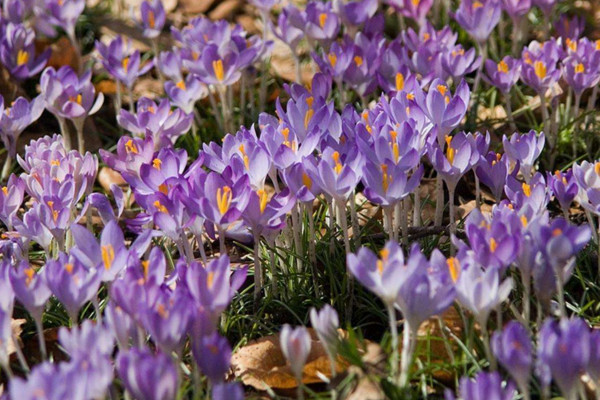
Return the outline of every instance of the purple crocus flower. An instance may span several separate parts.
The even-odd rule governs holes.
[[[210,172],[205,180],[205,195],[200,204],[200,211],[203,217],[218,226],[225,229],[232,223],[239,219],[246,208],[250,197],[250,188],[247,175],[234,182],[227,182],[220,173]]]
[[[464,174],[470,170],[475,165],[479,158],[474,141],[470,140],[464,132],[460,132],[452,137],[446,136],[446,142],[447,146],[445,154],[437,144],[429,145],[428,152],[429,157],[437,173],[441,175],[449,189],[453,192],[458,182]]]
[[[116,221],[111,221],[105,227],[102,232],[99,244],[91,232],[81,225],[73,225],[71,229],[76,246],[71,249],[71,253],[82,263],[88,268],[102,270],[102,281],[113,281],[126,265],[126,260],[129,254],[125,246],[123,234]]]
[[[393,206],[413,192],[420,182],[424,171],[422,165],[409,177],[405,168],[401,166],[393,164],[389,162],[377,165],[369,161],[363,166],[363,182],[365,186],[364,194],[371,202],[387,207]]]
[[[466,51],[461,45],[458,45],[451,49],[449,49],[441,57],[442,66],[443,70],[452,78],[454,82],[460,81],[466,75],[478,69],[481,63],[481,56],[477,56],[474,47]]]
[[[419,26],[423,26],[426,21],[426,16],[433,4],[433,0],[386,0],[386,3],[390,4],[397,11],[404,16],[415,20]]]
[[[212,400],[242,400],[245,398],[243,386],[238,382],[231,382],[227,383],[220,383],[213,386],[211,396],[212,394]]]
[[[309,333],[305,327],[301,326],[294,328],[287,324],[285,324],[281,330],[280,337],[281,348],[285,357],[291,365],[291,369],[298,382],[302,381],[303,369],[309,354],[311,346],[311,338]]]
[[[580,38],[584,32],[585,28],[585,19],[576,15],[571,17],[565,14],[561,14],[554,24],[554,28],[559,37],[566,41],[572,41],[576,40]]]
[[[4,110],[4,114],[0,118],[0,137],[11,158],[16,157],[16,145],[19,137],[26,128],[40,117],[45,107],[45,102],[41,95],[35,98],[30,102],[22,97],[18,97],[11,105]]]
[[[389,241],[381,251],[379,259],[372,251],[365,247],[361,248],[356,255],[351,253],[347,254],[347,266],[349,271],[361,284],[374,293],[388,306],[393,306],[397,299],[400,289],[411,272],[417,268],[419,260],[411,255],[406,261],[402,250],[397,242],[393,241]]]
[[[207,376],[212,385],[225,381],[225,374],[229,371],[232,351],[227,339],[215,332],[209,335],[199,337],[192,341],[192,349],[196,362],[203,374]]]
[[[561,52],[556,41],[552,40],[541,44],[534,41],[527,47],[523,49],[522,56],[522,65],[521,80],[528,86],[534,89],[540,95],[545,95],[545,92],[555,84],[561,78],[561,70],[558,66],[559,57],[561,56]]]
[[[533,347],[529,332],[523,325],[516,321],[511,321],[500,331],[494,332],[491,342],[492,349],[496,357],[500,363],[509,373],[518,385],[522,392],[527,393],[530,376],[533,363]]]
[[[327,49],[330,43],[337,35],[339,31],[340,25],[338,16],[334,13],[331,2],[324,3],[320,2],[310,2],[303,11],[292,8],[288,14],[288,23],[298,29],[302,30],[311,43],[317,42]]]
[[[36,28],[40,29],[45,34],[51,37],[56,37],[56,28],[62,28],[72,40],[75,38],[75,26],[78,19],[84,10],[85,4],[85,0],[49,0],[40,3],[36,3],[36,14],[38,18],[36,20]]]
[[[501,4],[502,8],[510,17],[514,21],[518,21],[529,12],[532,6],[532,0],[501,0]]]
[[[568,211],[571,204],[577,195],[579,190],[579,187],[577,183],[572,169],[570,169],[565,172],[557,171],[553,174],[548,173],[547,178],[548,185],[557,201],[558,201],[566,216],[568,215]]]
[[[504,385],[500,376],[497,372],[479,372],[473,380],[467,377],[461,377],[459,387],[460,399],[465,400],[485,400],[489,399],[500,400],[511,400],[516,396],[516,391],[512,383]],[[447,390],[444,398],[454,400],[454,395]]]
[[[142,66],[140,52],[137,50],[131,51],[131,47],[130,43],[124,44],[124,39],[120,35],[110,42],[108,46],[98,41],[96,43],[96,48],[100,55],[103,67],[114,77],[126,86],[127,88],[132,89],[134,84],[138,77],[143,75],[153,67],[153,61],[148,62]]]
[[[275,36],[281,40],[289,46],[293,54],[295,54],[298,45],[304,36],[303,29],[297,28],[290,23],[290,14],[294,14],[298,12],[296,8],[288,4],[282,11],[278,18],[277,25],[272,30]]]
[[[593,329],[590,333],[590,355],[588,364],[587,368],[587,372],[594,381],[598,381],[600,378],[600,331]]]
[[[116,364],[116,369],[128,392],[135,398],[153,400],[169,400],[176,397],[178,385],[177,370],[170,356],[160,352],[153,354],[151,350],[145,348],[143,349],[133,348],[126,352],[120,352],[117,357]]]
[[[454,301],[456,294],[452,279],[447,267],[446,258],[437,250],[432,253],[431,265],[423,255],[418,245],[416,243],[411,250],[410,259],[415,266],[411,271],[403,271],[407,276],[400,289],[396,302],[405,319],[406,327],[411,330],[411,335],[416,338],[419,327],[425,320],[446,310]]]
[[[44,278],[32,267],[25,261],[21,261],[16,268],[11,269],[9,274],[11,285],[17,299],[27,310],[31,314],[35,321],[41,322],[42,315],[45,305],[51,294],[50,290],[47,286]]]
[[[497,63],[489,59],[485,61],[485,68],[486,74],[482,76],[488,83],[498,88],[503,94],[507,95],[520,77],[521,71],[521,60],[515,59],[509,56],[506,56]]]
[[[535,130],[530,130],[527,134],[521,134],[515,133],[509,138],[504,135],[502,140],[505,153],[511,161],[519,163],[521,171],[526,181],[529,182],[534,171],[534,165],[536,160],[540,155],[544,147],[545,141],[545,136],[543,132],[540,132],[539,137]]]
[[[355,29],[365,24],[368,20],[374,16],[378,8],[378,0],[355,0],[357,1],[342,2],[340,1],[334,2],[334,8],[346,27]]]
[[[563,76],[565,80],[573,90],[576,96],[580,96],[585,90],[596,86],[600,80],[600,71],[597,66],[600,59],[600,52],[595,52],[587,57],[579,57],[575,55],[572,55],[563,60]]]
[[[483,45],[487,40],[492,31],[500,20],[501,14],[500,2],[497,0],[461,0],[459,8],[454,15],[455,19],[464,30],[468,32],[479,45]]]
[[[22,81],[39,73],[44,67],[50,56],[51,48],[46,49],[42,54],[36,56],[35,45],[35,34],[33,30],[21,24],[8,23],[2,28],[3,32],[3,36],[0,42],[0,61],[17,81]]]
[[[123,109],[121,109],[117,119],[118,123],[125,129],[136,135],[144,137],[151,136],[156,147],[169,147],[173,145],[178,137],[189,131],[194,116],[179,109],[172,110],[170,102],[166,99],[162,99],[159,104],[148,98],[142,96],[137,103],[137,111],[135,114]]]
[[[538,349],[538,357],[542,375],[547,375],[542,379],[549,381],[550,374],[566,399],[574,398],[580,377],[585,372],[590,355],[590,342],[589,338],[590,332],[589,328],[585,321],[579,318],[557,320],[550,320],[545,321],[540,331]]]
[[[148,38],[153,39],[157,37],[161,32],[166,21],[166,14],[161,0],[144,0],[140,6],[141,14],[141,19],[143,30],[143,35]]]
[[[243,60],[237,52],[230,51],[223,55],[220,52],[217,44],[209,44],[203,50],[198,61],[191,63],[187,63],[190,70],[198,76],[201,81],[208,85],[228,86],[238,81],[241,76],[241,71],[243,64]],[[187,60],[183,60],[185,65]]]
[[[532,3],[537,6],[543,11],[545,15],[550,16],[551,13],[554,6],[559,0],[532,0]]]
[[[183,81],[183,62],[181,56],[181,50],[175,47],[171,51],[167,51],[161,52],[156,56],[156,66],[159,68],[163,75],[175,82]]]
[[[9,389],[9,399],[37,400],[41,398],[51,400],[55,400],[77,398],[85,398],[88,393],[86,390],[86,383],[81,369],[72,368],[74,364],[68,363],[58,363],[44,362],[35,366],[30,373],[26,380],[19,377],[10,380]],[[98,397],[104,397],[104,392],[103,394]]]
[[[9,22],[17,24],[27,20],[32,16],[34,9],[34,0],[4,0],[2,10],[3,18],[7,19],[4,22]]]
[[[509,158],[506,154],[501,155],[501,154],[493,152],[489,152],[485,158],[484,158],[477,164],[476,171],[477,176],[483,184],[489,188],[498,203],[501,200],[508,175],[512,175],[515,179],[519,169],[518,161],[516,166],[510,171],[511,168]]]
[[[0,219],[8,229],[8,231],[11,231],[13,227],[13,219],[16,215],[23,201],[25,186],[24,181],[19,177],[13,174],[9,178],[6,185],[0,188]]]
[[[429,120],[438,130],[438,144],[443,145],[444,137],[460,124],[466,112],[469,103],[470,91],[467,81],[463,80],[458,84],[454,96],[450,91],[446,83],[439,79],[434,79],[430,85],[428,93],[426,95],[420,90],[416,91],[414,95],[418,105],[425,114]]]
[[[334,359],[337,353],[337,348],[339,341],[339,335],[338,331],[339,327],[339,318],[335,309],[329,305],[325,305],[319,312],[315,308],[311,308],[310,313],[310,319],[313,327],[331,359]]]
[[[459,270],[458,274],[454,273],[453,276],[458,275],[456,282],[456,288],[457,298],[460,303],[474,314],[482,329],[486,329],[489,314],[508,298],[513,286],[513,282],[511,278],[507,278],[502,282],[499,270],[495,268],[489,268],[484,270],[476,263],[469,265],[467,259],[449,258],[448,263],[452,270]],[[465,265],[464,269],[460,268]]]
[[[96,294],[101,283],[101,272],[95,269],[88,269],[78,260],[61,252],[56,260],[51,260],[46,263],[44,274],[45,279],[48,286],[57,299],[64,305],[72,322],[76,324],[78,320],[78,313],[82,306],[93,298]]]
[[[186,338],[191,321],[192,316],[193,304],[191,297],[184,291],[178,291],[172,292],[166,289],[159,290],[152,303],[147,305],[140,316],[142,324],[149,333],[152,339],[162,351],[168,354],[174,351],[179,353]]]
[[[124,136],[119,139],[116,148],[116,154],[113,154],[103,149],[98,149],[102,159],[109,167],[123,174],[125,179],[129,177],[139,179],[139,173],[141,165],[146,164],[151,164],[153,160],[155,147],[152,137],[141,138]],[[127,183],[133,184],[133,181]],[[127,172],[127,174],[122,173]]]
[[[216,321],[218,317],[228,306],[236,292],[241,286],[246,278],[247,272],[247,268],[241,268],[232,272],[228,255],[223,255],[217,259],[211,261],[205,266],[200,263],[194,262],[188,265],[182,262],[177,265],[178,277],[201,308],[207,310]]]
[[[189,74],[185,79],[181,79],[177,82],[171,81],[166,81],[164,87],[167,95],[173,105],[179,107],[185,114],[192,114],[194,110],[195,104],[198,100],[202,99],[208,96],[208,89],[194,74]]]

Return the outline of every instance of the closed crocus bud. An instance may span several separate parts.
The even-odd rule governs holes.
[[[533,360],[533,349],[529,333],[523,325],[516,321],[510,321],[504,328],[502,332],[494,332],[491,343],[493,352],[500,363],[510,374],[517,383],[522,392],[528,391],[528,386]]]
[[[339,322],[339,318],[335,309],[329,305],[325,305],[319,312],[314,308],[311,309],[310,314],[311,323],[331,359],[334,359],[337,353],[337,347],[339,340],[338,334]]]
[[[590,356],[590,337],[589,327],[582,318],[565,319],[559,321],[547,320],[543,325],[540,331],[540,337],[538,345],[538,357],[543,373],[550,374],[566,399],[574,399],[580,377],[585,372]]]
[[[503,135],[503,145],[505,153],[512,162],[519,162],[520,169],[526,181],[529,182],[531,176],[534,171],[534,166],[535,162],[540,155],[544,147],[545,141],[545,136],[543,132],[540,132],[539,137],[534,130],[530,130],[529,132],[524,134],[515,133],[509,138]]]
[[[303,372],[303,368],[306,362],[311,346],[311,338],[306,328],[302,326],[294,328],[287,324],[285,324],[280,334],[280,342],[283,354],[290,363],[292,372],[298,381],[301,381]]]
[[[204,375],[206,375],[212,384],[216,384],[224,381],[225,375],[229,369],[230,365],[232,351],[227,339],[216,333],[194,339],[192,345],[192,350],[197,364]]]
[[[516,393],[513,383],[503,384],[501,377],[497,372],[489,373],[485,372],[481,372],[472,379],[465,377],[461,378],[460,383],[460,399],[465,400],[512,400]],[[446,392],[446,399],[454,399],[453,394]]]
[[[169,400],[175,398],[177,391],[177,372],[176,367],[170,357],[161,352],[154,354],[148,349],[141,349],[133,348],[129,351],[125,352],[120,352],[116,361],[116,367],[119,375],[129,393],[136,399],[157,400]]]

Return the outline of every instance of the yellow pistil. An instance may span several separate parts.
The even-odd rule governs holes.
[[[47,204],[50,209],[52,212],[53,220],[56,222],[58,218],[59,214],[59,212],[58,211],[53,209],[53,207],[54,201],[47,201]]]
[[[135,144],[132,139],[129,139],[125,144],[125,149],[127,153],[138,154],[138,150]]]
[[[566,41],[565,41],[567,46],[571,51],[576,52],[577,50],[577,42],[572,40],[568,38],[567,37]]]
[[[444,85],[440,84],[436,86],[437,90],[439,91],[442,96],[444,96],[447,90],[447,87]]]
[[[156,209],[160,212],[167,214],[168,214],[168,210],[165,206],[161,204],[159,200],[156,200],[153,204]]]
[[[104,266],[106,270],[109,270],[111,267],[115,257],[114,250],[113,246],[110,244],[106,245],[101,246],[101,254]]]
[[[395,77],[395,86],[397,91],[399,91],[403,90],[405,83],[404,75],[400,72],[398,72]]]
[[[130,61],[129,57],[127,57],[122,60],[122,67],[125,73],[127,73],[128,67]]]
[[[464,49],[460,49],[458,50],[453,50],[451,53],[452,56],[455,57],[458,55],[464,55],[465,53]]]
[[[156,310],[159,316],[164,319],[167,319],[169,314],[164,305],[159,303],[156,308]]]
[[[328,58],[331,65],[331,66],[335,68],[337,62],[337,58],[336,54],[332,53],[329,53]]]
[[[259,198],[260,210],[261,214],[264,213],[265,210],[267,205],[268,195],[266,191],[262,189],[260,189],[256,192]]]
[[[306,103],[309,108],[312,108],[313,106],[314,101],[314,97],[312,96],[310,96],[306,98]]]
[[[503,60],[502,60],[498,63],[497,68],[498,72],[507,73],[509,72],[509,68],[507,63]]]
[[[536,76],[540,79],[546,78],[547,70],[545,63],[541,61],[536,61],[534,64],[534,69]]]
[[[314,110],[311,108],[306,111],[306,112],[304,120],[304,128],[307,129],[310,122],[314,114]]]
[[[432,36],[428,33],[426,31],[423,35],[423,41],[428,41],[431,37]]]
[[[415,97],[414,93],[407,93],[406,95],[406,99],[409,100],[414,100],[415,98]]]
[[[302,177],[302,182],[305,187],[310,190],[312,187],[312,180],[304,171]]]
[[[220,59],[217,60],[212,62],[212,65],[215,76],[218,81],[221,82],[224,80],[224,74],[223,61]]]
[[[585,68],[583,64],[581,63],[577,63],[574,70],[576,74],[577,73],[581,73],[585,72]]]
[[[475,9],[483,7],[483,4],[481,2],[477,1],[475,1],[474,3],[473,1],[472,8]]]
[[[19,50],[17,54],[17,66],[20,66],[26,64],[29,60],[29,53],[25,52],[27,51]]]
[[[357,67],[360,67],[363,63],[363,58],[359,56],[355,56],[354,59],[354,61]]]
[[[596,174],[600,176],[600,161],[595,163],[594,169],[596,173]]]
[[[324,28],[325,24],[326,24],[327,18],[328,17],[326,13],[321,13],[319,16],[319,23],[321,28]]]
[[[445,138],[446,143],[448,147],[447,148],[446,152],[446,156],[450,164],[453,165],[453,163],[455,156],[455,149],[451,147],[451,142],[452,138],[448,135],[446,135]]]
[[[143,260],[141,263],[143,271],[144,277],[146,280],[148,277],[149,265],[149,261],[147,260]]]
[[[520,219],[522,224],[524,228],[526,228],[528,224],[528,220],[526,216],[524,215],[522,215]]]
[[[382,260],[377,260],[376,266],[378,271],[379,275],[382,275],[383,273],[384,264]]]
[[[332,155],[332,159],[333,159],[335,163],[335,167],[334,169],[337,175],[338,174],[341,172],[343,166],[340,160],[340,156],[339,152],[335,151]]]
[[[72,274],[74,269],[74,265],[71,263],[66,263],[64,266],[65,270],[70,274]]]
[[[222,188],[218,188],[216,193],[217,205],[220,213],[223,215],[227,212],[231,204],[232,198],[232,191],[229,186],[225,186]]]
[[[249,158],[245,151],[244,145],[242,143],[239,147],[239,149],[242,155],[245,168],[248,170],[249,170]]]
[[[456,283],[458,279],[460,272],[460,265],[459,260],[454,257],[451,257],[447,259],[447,265],[449,269],[450,275],[452,280]]]
[[[25,283],[27,287],[28,286],[29,286],[33,280],[33,279],[35,275],[35,271],[33,268],[29,267],[24,270],[26,277]]]
[[[75,102],[80,105],[81,105],[82,101],[82,96],[83,95],[79,94],[76,96],[70,96],[68,101]]]
[[[388,174],[388,166],[385,164],[381,164],[382,176],[382,186],[384,193],[388,193],[387,192],[391,178]]]
[[[148,24],[151,29],[154,29],[155,25],[155,15],[153,11],[149,10],[148,13]]]
[[[523,193],[524,193],[526,197],[530,197],[531,195],[531,186],[529,184],[525,183],[523,183],[522,186]]]
[[[555,237],[560,235],[564,232],[559,228],[557,228],[552,231],[552,236]]]
[[[186,86],[184,80],[180,80],[176,85],[176,87],[177,87],[182,90],[186,90]]]
[[[524,60],[525,63],[530,65],[534,63],[533,62],[531,58],[531,56],[529,52],[525,52],[523,56]]]
[[[3,186],[2,188],[2,192],[4,196],[7,196],[8,194],[8,190],[7,186]]]
[[[361,115],[364,121],[365,120],[367,123],[369,120],[369,115],[368,111],[364,111]]]
[[[490,241],[489,248],[490,246],[490,250],[493,254],[495,252],[498,246],[497,241],[493,238],[491,238]]]
[[[207,273],[207,285],[208,289],[211,289],[213,287],[214,281],[214,272],[211,271]]]
[[[420,5],[420,0],[411,0],[412,3],[414,7],[418,7],[419,3]]]
[[[163,183],[158,187],[159,191],[160,192],[166,195],[168,194],[168,186],[164,183]]]
[[[365,127],[368,133],[372,135],[373,130],[372,128],[368,123]]]
[[[161,170],[162,162],[160,159],[156,158],[155,158],[152,163],[153,167],[158,170],[160,171]]]
[[[600,39],[599,39],[595,41],[595,50],[600,50]]]
[[[284,138],[284,141],[287,142],[289,141],[289,135],[290,131],[289,128],[285,128],[281,130],[281,133]]]

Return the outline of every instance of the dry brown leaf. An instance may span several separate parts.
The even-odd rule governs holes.
[[[76,52],[70,41],[66,36],[61,36],[56,42],[52,43],[47,39],[36,41],[36,51],[41,52],[50,46],[51,50],[51,55],[48,61],[47,65],[57,69],[63,66],[67,65],[71,66],[74,70],[78,70],[79,66],[79,60]]]
[[[159,80],[149,77],[144,77],[137,80],[133,90],[134,99],[138,99],[141,97],[147,97],[153,99],[155,99],[163,94],[163,88],[161,83]]]
[[[22,325],[27,321],[24,319],[13,319],[11,322],[11,330],[14,338],[15,338],[19,339],[22,332]],[[15,343],[12,339],[8,341],[7,347],[7,351],[8,355],[10,355],[16,352],[16,346],[19,344]]]
[[[363,377],[359,380],[358,384],[347,398],[347,400],[384,400],[385,396],[383,392],[378,384],[368,377]]]
[[[106,192],[110,192],[111,190],[110,188],[112,184],[116,184],[120,186],[124,186],[128,184],[126,182],[120,173],[108,167],[102,167],[98,174],[98,181],[103,188]]]
[[[101,92],[106,95],[112,95],[116,94],[116,85],[115,81],[111,80],[103,80],[94,85],[97,92]]]
[[[209,10],[215,1],[213,0],[204,0],[200,1],[196,0],[179,0],[179,6],[182,12],[189,14],[197,14],[204,13]]]
[[[457,211],[456,215],[458,221],[465,218],[476,208],[476,202],[477,201],[473,200],[468,201],[468,202],[457,207]],[[482,212],[487,213],[492,211],[492,205],[485,203],[481,203],[480,208]]]
[[[219,2],[219,3],[208,15],[211,19],[216,20],[232,18],[237,11],[244,3],[240,0],[224,0]]]
[[[271,54],[271,67],[273,73],[288,81],[294,82],[296,78],[295,65],[291,51],[286,44],[279,40],[275,40],[272,53]],[[301,66],[301,76],[303,83],[311,82],[313,74],[312,72],[312,68],[309,63],[303,63]]]
[[[291,389],[297,386],[296,380],[281,350],[279,334],[258,339],[249,343],[238,350],[232,357],[232,367],[236,378],[241,379],[244,384],[260,390],[265,390],[269,387],[275,389]],[[330,377],[330,362],[324,348],[318,339],[316,332],[312,328],[308,328],[311,338],[311,349],[303,373],[303,384],[310,384],[323,382],[319,375]],[[347,364],[339,358],[336,363],[336,370],[339,374],[346,369]]]

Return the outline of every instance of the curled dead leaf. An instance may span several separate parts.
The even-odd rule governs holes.
[[[13,319],[11,322],[11,328],[13,335],[13,337],[19,339],[20,336],[22,332],[22,325],[27,321],[24,319]],[[7,352],[9,356],[14,353],[16,352],[16,347],[17,345],[21,346],[17,343],[13,343],[15,342],[11,339],[8,343],[7,348]]]
[[[98,181],[102,187],[106,192],[110,193],[112,184],[116,184],[122,187],[127,185],[126,181],[125,181],[120,173],[108,167],[102,167],[98,174]]]
[[[246,385],[259,390],[274,389],[291,389],[296,387],[297,383],[291,370],[281,350],[279,334],[258,339],[249,343],[238,350],[232,357],[232,367],[236,378],[240,379]],[[311,338],[311,350],[304,368],[302,382],[306,384],[322,383],[324,381],[318,376],[322,375],[331,378],[330,364],[328,356],[315,331],[311,327],[309,331]],[[341,374],[347,367],[347,363],[339,357],[336,361],[336,372]]]

